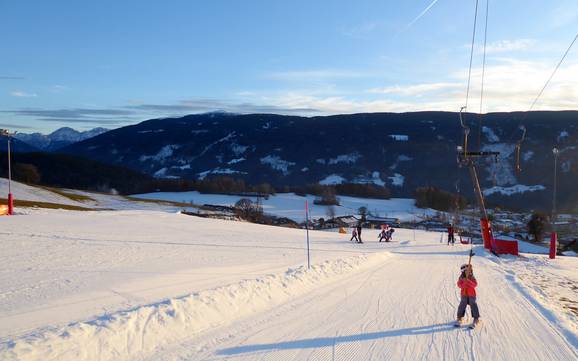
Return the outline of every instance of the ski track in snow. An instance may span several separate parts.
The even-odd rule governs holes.
[[[576,360],[576,350],[544,316],[517,286],[512,284],[509,275],[494,269],[495,261],[482,258],[477,263],[477,275],[480,285],[478,293],[483,322],[481,329],[453,328],[453,321],[458,300],[455,284],[456,276],[455,270],[468,252],[466,247],[457,247],[448,251],[447,246],[420,245],[401,251],[391,248],[395,258],[386,259],[382,264],[320,288],[314,292],[282,306],[182,343],[174,348],[163,348],[146,360],[256,360],[374,360]],[[407,283],[420,286],[407,288]],[[400,288],[407,292],[391,292]]]
[[[398,229],[392,243],[376,243],[377,230],[363,230],[364,245],[347,242],[350,236],[329,232],[311,232],[313,269],[306,272],[303,231],[149,211],[106,211],[90,213],[61,211],[33,211],[28,215],[0,218],[0,360],[10,360],[326,360],[576,360],[578,356],[577,318],[568,307],[578,300],[576,288],[566,288],[577,281],[578,258],[569,257],[550,262],[544,254],[497,258],[476,247],[474,270],[479,283],[477,291],[483,326],[475,330],[452,327],[460,294],[455,284],[460,264],[466,262],[469,246],[446,246],[436,232],[415,231]]]

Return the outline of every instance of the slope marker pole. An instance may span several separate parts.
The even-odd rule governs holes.
[[[307,266],[309,270],[310,268],[310,249],[309,230],[309,213],[308,200],[306,200],[305,204],[306,224],[306,228],[307,248]]]

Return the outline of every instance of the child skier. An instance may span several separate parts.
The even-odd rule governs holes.
[[[358,243],[363,243],[362,240],[361,236],[362,228],[361,222],[360,224],[359,222],[357,226],[356,230],[357,228]]]
[[[382,229],[381,233],[379,235],[379,242],[382,242],[383,239],[386,242],[390,242],[392,238],[392,235],[394,231],[394,229],[388,225],[385,225]]]
[[[355,242],[358,242],[357,233],[356,229],[354,228],[353,227],[352,236],[350,240],[350,241],[354,241],[355,239]]]
[[[387,232],[385,227],[383,227],[379,235],[378,234],[379,242],[381,242],[383,240],[387,242]]]
[[[455,325],[457,328],[462,324],[463,318],[465,315],[467,305],[470,305],[471,313],[474,320],[470,328],[474,328],[479,325],[479,318],[480,316],[478,306],[476,302],[476,293],[475,289],[477,286],[477,281],[473,274],[472,264],[465,264],[461,266],[461,274],[457,282],[457,286],[461,289],[461,301],[458,308],[457,315],[457,321]]]
[[[387,239],[386,237],[386,242],[388,242],[392,241],[392,237],[394,232],[395,232],[395,229],[393,227],[389,227],[389,228],[386,235]]]
[[[455,232],[454,228],[452,224],[451,224],[447,227],[448,237],[448,245],[451,243],[453,246],[455,243],[455,239],[454,232]]]

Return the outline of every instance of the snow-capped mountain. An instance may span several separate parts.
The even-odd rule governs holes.
[[[388,187],[394,195],[411,196],[416,188],[429,185],[452,191],[470,194],[472,189],[468,171],[457,167],[456,149],[463,137],[457,114],[448,112],[418,112],[414,113],[381,113],[307,117],[260,114],[237,115],[213,113],[149,120],[136,125],[115,129],[100,136],[67,146],[62,151],[137,170],[161,178],[201,179],[221,175],[241,178],[250,183],[268,182],[276,186],[309,184],[370,183]],[[470,114],[464,116],[472,129],[470,143],[476,149],[479,135],[482,150],[500,151],[499,159],[485,159],[479,163],[481,182],[490,200],[519,198],[531,203],[549,204],[551,197],[552,146],[557,143],[561,150],[559,188],[570,189],[578,180],[578,112],[533,112],[529,113],[494,113],[485,115],[482,129],[478,132],[478,115]],[[523,172],[517,173],[515,145],[521,136],[520,124],[525,124],[528,132],[519,157]]]
[[[68,127],[63,127],[47,135],[39,133],[33,133],[29,134],[25,133],[17,133],[15,138],[37,149],[45,151],[54,151],[71,144],[97,136],[108,131],[108,129],[102,128],[96,128],[86,131],[78,131]]]

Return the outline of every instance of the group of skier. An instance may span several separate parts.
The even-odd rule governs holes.
[[[378,236],[378,242],[391,242],[394,231],[395,232],[394,228],[386,224],[382,226],[382,229]],[[352,231],[352,235],[349,241],[354,241],[357,243],[363,243],[361,236],[362,230],[361,222],[355,227],[354,227]]]

